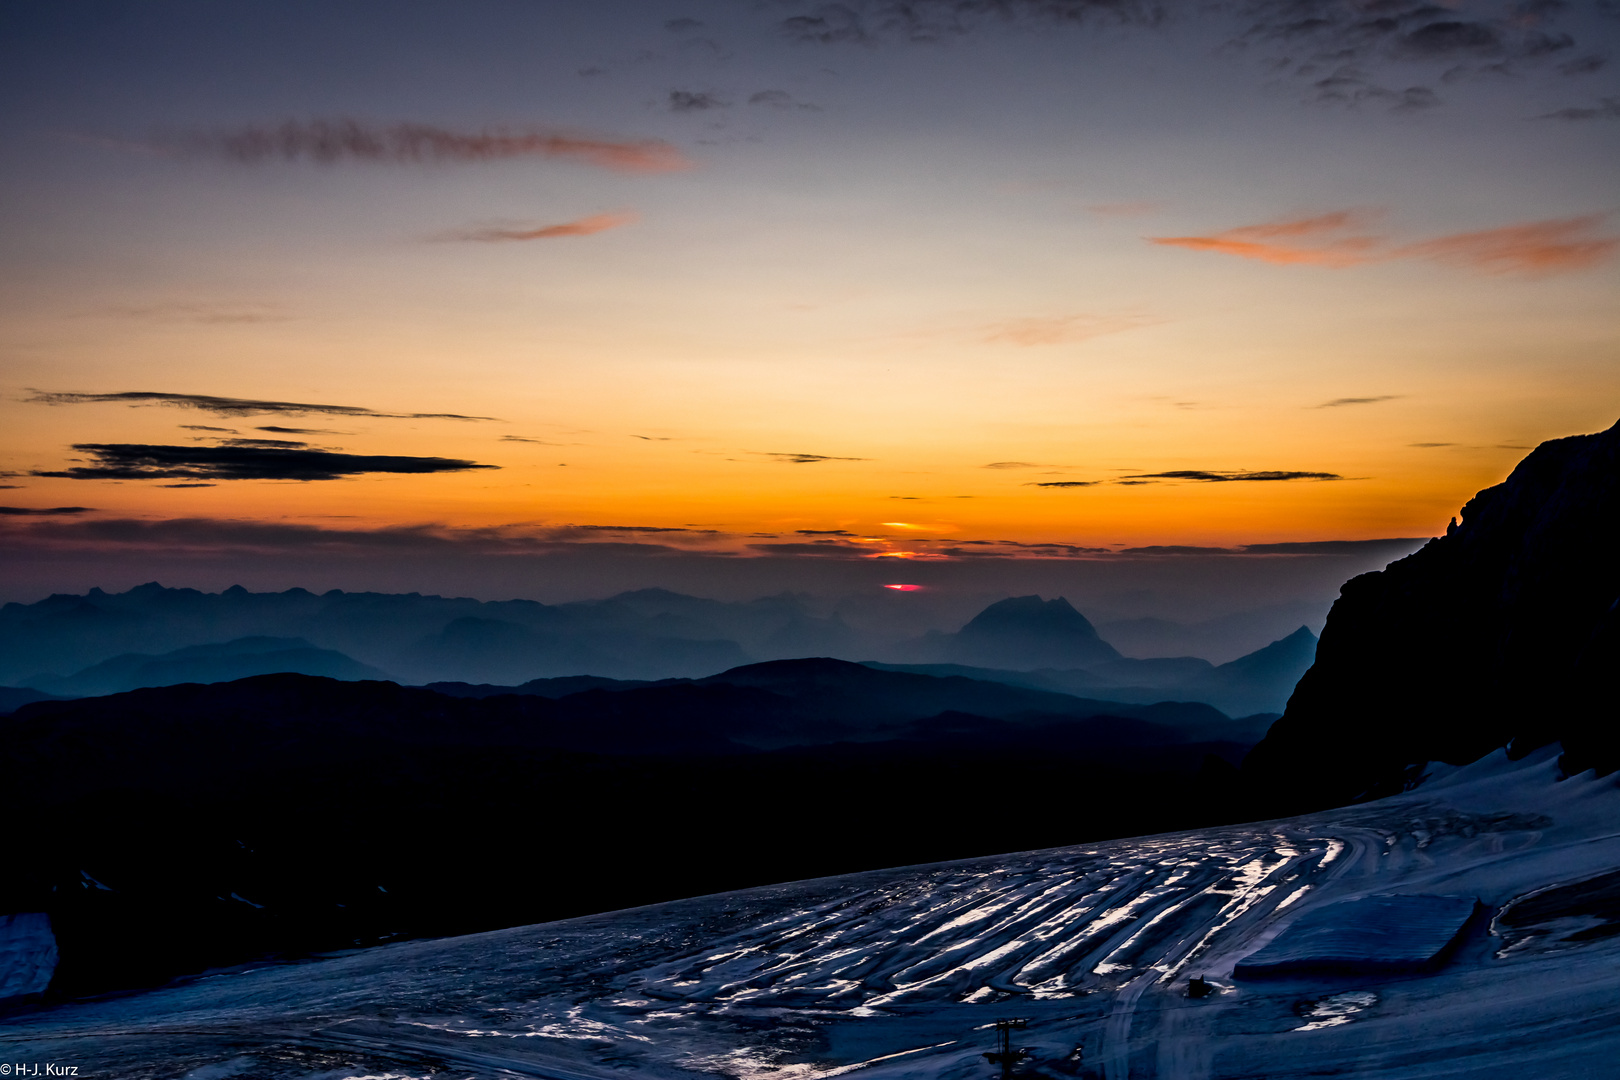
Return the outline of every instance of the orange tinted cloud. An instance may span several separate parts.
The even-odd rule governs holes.
[[[1347,210],[1317,216],[1239,227],[1204,236],[1148,237],[1150,243],[1214,252],[1278,264],[1302,264],[1341,267],[1367,262],[1376,257],[1381,238],[1368,234],[1338,235],[1364,224],[1367,214]]]
[[[1620,250],[1620,237],[1600,235],[1599,230],[1608,215],[1596,214],[1445,236],[1399,249],[1395,257],[1423,258],[1493,274],[1517,273],[1538,276],[1585,269],[1598,265]]]
[[[350,161],[402,163],[479,162],[528,157],[562,157],[620,172],[657,173],[689,169],[693,165],[677,148],[660,140],[622,140],[537,128],[517,129],[495,128],[472,132],[457,132],[426,124],[408,123],[380,126],[346,118],[288,122],[275,126],[254,125],[232,130],[193,133],[159,143],[163,148],[194,154],[222,156],[243,163],[254,164],[279,159],[287,161],[310,160],[326,164]]]
[[[1150,324],[1155,321],[1139,315],[1098,315],[1079,314],[1062,316],[1039,316],[1009,320],[984,327],[983,341],[1031,346],[1071,343]]]
[[[591,235],[635,222],[639,216],[632,212],[617,212],[590,216],[571,222],[528,229],[494,227],[467,230],[443,235],[442,239],[483,242],[524,241],[562,237]]]
[[[1448,235],[1412,244],[1391,247],[1387,237],[1359,230],[1366,222],[1365,213],[1342,211],[1313,217],[1239,227],[1204,236],[1148,237],[1150,243],[1214,252],[1278,264],[1298,264],[1340,267],[1400,259],[1424,259],[1485,273],[1539,276],[1592,268],[1620,251],[1620,237],[1602,235],[1600,229],[1608,214],[1596,214]]]

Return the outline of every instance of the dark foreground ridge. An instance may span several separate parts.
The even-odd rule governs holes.
[[[1231,818],[1231,807],[1203,793],[1221,786],[1250,744],[1228,737],[1251,729],[1202,704],[1119,705],[998,683],[876,670],[834,659],[753,664],[708,679],[567,694],[460,697],[378,681],[352,682],[292,674],[138,690],[108,697],[31,703],[0,722],[10,801],[29,808],[27,825],[9,830],[7,864],[15,870],[0,888],[0,912],[48,912],[62,955],[50,995],[58,997],[140,985],[266,956],[298,956],[405,936],[431,936],[517,925],[778,881],[1214,824]]]
[[[1327,621],[1312,668],[1301,679],[1282,717],[1244,763],[1244,776],[1267,812],[1281,813],[1340,805],[1355,798],[1397,791],[1427,762],[1468,763],[1505,744],[1515,756],[1559,739],[1566,774],[1596,767],[1601,775],[1620,767],[1620,718],[1612,688],[1620,664],[1620,424],[1602,433],[1547,441],[1525,458],[1504,483],[1481,491],[1462,509],[1462,521],[1406,559],[1347,582]]]

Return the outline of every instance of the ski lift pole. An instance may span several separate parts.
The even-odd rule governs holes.
[[[1011,1041],[1012,1030],[1022,1030],[1027,1028],[1027,1019],[1001,1019],[994,1022],[998,1040],[998,1049],[994,1052],[987,1052],[982,1055],[990,1062],[1000,1066],[1002,1077],[1006,1080],[1011,1077],[1012,1071],[1017,1064],[1031,1056],[1031,1052],[1025,1048],[1013,1048]]]

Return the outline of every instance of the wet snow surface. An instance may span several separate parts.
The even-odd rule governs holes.
[[[1579,930],[1606,926],[1620,854],[1620,788],[1588,774],[1559,783],[1551,754],[1511,764],[1498,755],[1390,800],[1296,819],[818,880],[455,939],[400,944],[329,960],[224,974],[165,989],[11,1016],[0,1031],[0,1059],[78,1064],[81,1075],[129,1078],[557,1078],[719,1076],[805,1080],[854,1072],[875,1077],[994,1077],[981,1054],[992,1046],[996,1018],[1028,1018],[1020,1043],[1036,1053],[1025,1075],[1128,1077],[1580,1077],[1606,1075],[1620,1049],[1620,935]],[[1477,897],[1487,909],[1436,973],[1234,979],[1234,966],[1308,914],[1362,896],[1426,894]],[[1204,975],[1217,992],[1195,1000],[1185,992],[1190,976]]]

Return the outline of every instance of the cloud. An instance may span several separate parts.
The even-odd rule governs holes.
[[[1415,243],[1391,245],[1386,237],[1352,230],[1363,228],[1367,214],[1355,211],[1341,211],[1317,216],[1235,228],[1203,236],[1147,237],[1150,243],[1218,253],[1278,264],[1302,264],[1340,268],[1367,263],[1408,259],[1430,261],[1487,274],[1512,274],[1534,277],[1589,269],[1607,260],[1620,250],[1620,238],[1601,233],[1608,214],[1592,214],[1447,235]]]
[[[287,321],[291,317],[281,305],[269,303],[217,301],[213,302],[179,302],[143,305],[118,305],[105,309],[111,314],[132,318],[166,322],[191,322],[207,324],[250,324]]]
[[[1017,461],[1003,461],[990,463],[980,467],[999,470],[1031,468],[1040,467],[1032,463]]]
[[[778,27],[790,39],[806,43],[829,44],[865,43],[881,39],[928,42],[945,40],[970,33],[985,25],[999,25],[1010,21],[1042,25],[1157,25],[1165,19],[1165,8],[1152,0],[870,0],[860,4],[822,3],[781,20]]]
[[[235,429],[206,425],[189,425],[178,425],[183,430],[189,430],[233,434],[238,434]],[[265,428],[259,428],[256,430],[267,430],[293,432],[297,429]]]
[[[797,535],[818,536],[853,537],[860,535],[846,530],[825,530],[801,529],[795,531]]]
[[[718,535],[721,530],[713,529],[700,529],[688,527],[624,525],[570,525],[559,527],[559,531],[577,530],[587,532],[597,531],[606,532],[657,533],[680,533]]]
[[[671,90],[668,96],[668,110],[674,112],[699,112],[728,107],[730,103],[711,93],[680,90]]]
[[[763,106],[778,109],[789,109],[805,111],[821,111],[820,107],[814,104],[796,101],[786,90],[769,89],[752,93],[748,99],[748,104],[752,106]]]
[[[1537,119],[1549,119],[1569,121],[1584,121],[1602,119],[1615,120],[1620,118],[1620,97],[1601,98],[1598,107],[1569,107],[1539,116]]]
[[[626,554],[669,555],[693,551],[693,546],[713,542],[713,536],[690,536],[684,548],[646,541],[610,539],[623,527],[605,532],[582,526],[544,527],[509,527],[454,529],[433,523],[372,529],[349,529],[274,521],[226,520],[210,518],[130,519],[82,518],[0,521],[0,529],[9,544],[54,550],[75,549],[96,551],[142,549],[165,554],[184,552],[308,553],[351,554],[369,558],[408,554],[544,555],[582,549]],[[682,535],[661,534],[660,539],[682,541]],[[163,486],[190,487],[209,485],[180,484]]]
[[[1595,54],[1591,54],[1565,62],[1558,66],[1558,70],[1565,75],[1579,75],[1590,74],[1602,69],[1607,65],[1607,57]]]
[[[1463,55],[1499,55],[1504,49],[1504,39],[1494,28],[1485,23],[1451,19],[1427,23],[1399,37],[1395,47],[1408,54],[1426,58],[1439,56],[1448,57]]]
[[[674,33],[689,33],[703,28],[706,24],[699,20],[689,17],[680,17],[664,22],[665,29]]]
[[[799,543],[790,542],[750,544],[746,546],[751,550],[770,555],[786,555],[830,557],[870,557],[873,553],[871,549],[839,539],[825,539],[815,541]]]
[[[288,427],[273,425],[258,426],[253,430],[282,434],[325,435],[344,434],[341,432],[324,429],[312,429]],[[215,428],[206,428],[194,425],[185,425],[197,430],[212,430],[225,431],[229,429]]]
[[[1451,235],[1401,248],[1396,257],[1422,258],[1491,274],[1519,274],[1537,276],[1588,269],[1609,259],[1620,247],[1620,237],[1599,235],[1598,231],[1609,215],[1595,214]]]
[[[93,508],[75,506],[44,508],[33,508],[6,506],[0,506],[0,516],[68,516],[94,512]]]
[[[613,171],[631,173],[662,173],[689,169],[693,165],[676,147],[659,140],[624,140],[544,128],[487,128],[466,133],[422,123],[374,124],[346,117],[188,133],[155,140],[156,148],[186,155],[220,157],[243,164],[307,160],[328,164],[352,161],[405,164],[483,162],[537,157],[569,159]]]
[[[1340,474],[1321,472],[1271,470],[1255,471],[1173,470],[1162,472],[1127,476],[1116,482],[1134,481],[1141,482],[1165,480],[1181,480],[1201,482],[1259,482],[1300,480],[1333,481],[1345,479]]]
[[[491,242],[525,241],[591,235],[627,225],[639,221],[639,214],[629,211],[620,211],[589,216],[570,222],[534,227],[510,227],[496,226],[459,230],[438,234],[433,239],[442,241]]]
[[[845,0],[790,0],[789,14],[778,22],[779,30],[794,41],[832,46],[889,42],[934,43],[1011,24],[1051,31],[1099,26],[1147,29],[1176,23],[1209,25],[1226,40],[1221,55],[1251,57],[1271,80],[1279,76],[1299,82],[1317,101],[1347,105],[1382,104],[1399,113],[1434,107],[1441,102],[1431,87],[1410,79],[1453,82],[1478,75],[1502,76],[1567,56],[1578,43],[1554,24],[1579,9],[1571,3],[1486,0],[1469,4],[1466,18],[1457,0],[1214,0],[1206,4],[1183,4],[1157,0]],[[1593,70],[1602,57],[1582,58],[1557,67],[1565,76]],[[1385,70],[1398,70],[1402,85],[1388,86]]]
[[[769,457],[781,463],[816,463],[830,461],[866,461],[871,459],[855,457],[842,457],[805,453],[787,453],[767,452],[762,455]]]
[[[1045,488],[1076,488],[1094,486],[1101,481],[1050,481],[1048,482],[1033,482],[1025,486],[1035,486]]]
[[[1317,409],[1379,403],[1399,399],[1405,395],[1380,395],[1367,397],[1345,397],[1333,399],[1312,407]]]
[[[982,329],[982,340],[992,343],[1005,343],[1023,346],[1037,346],[1073,343],[1150,324],[1155,321],[1139,315],[1110,315],[1075,314],[1071,315],[1026,317],[992,324]]]
[[[525,443],[546,446],[558,446],[565,445],[535,438],[512,435],[504,435],[500,437],[500,441],[508,442]]]
[[[443,413],[391,413],[355,406],[303,403],[162,392],[126,392],[104,393],[30,391],[28,402],[49,405],[64,405],[98,403],[117,403],[135,406],[155,405],[194,409],[220,416],[246,416],[267,413],[293,415],[319,414],[352,417],[396,419],[443,419],[469,421],[494,421],[496,418]]]
[[[1437,448],[1454,446],[1458,444],[1448,442],[1419,442],[1407,445],[1414,448]]]
[[[1277,264],[1302,264],[1341,267],[1367,262],[1376,257],[1382,238],[1362,233],[1340,236],[1345,230],[1362,228],[1370,215],[1362,211],[1345,210],[1316,216],[1234,228],[1203,236],[1147,237],[1149,243],[1220,253]]]
[[[1266,555],[1318,555],[1331,556],[1348,555],[1353,556],[1384,551],[1411,551],[1427,542],[1429,537],[1411,538],[1386,538],[1363,540],[1342,540],[1248,544],[1242,546],[1243,553]]]
[[[375,455],[357,455],[304,448],[304,444],[266,445],[277,441],[231,440],[239,445],[196,447],[135,444],[74,444],[73,449],[92,456],[93,463],[56,471],[36,471],[32,475],[82,480],[328,480],[370,473],[420,474],[498,468],[460,459]]]

